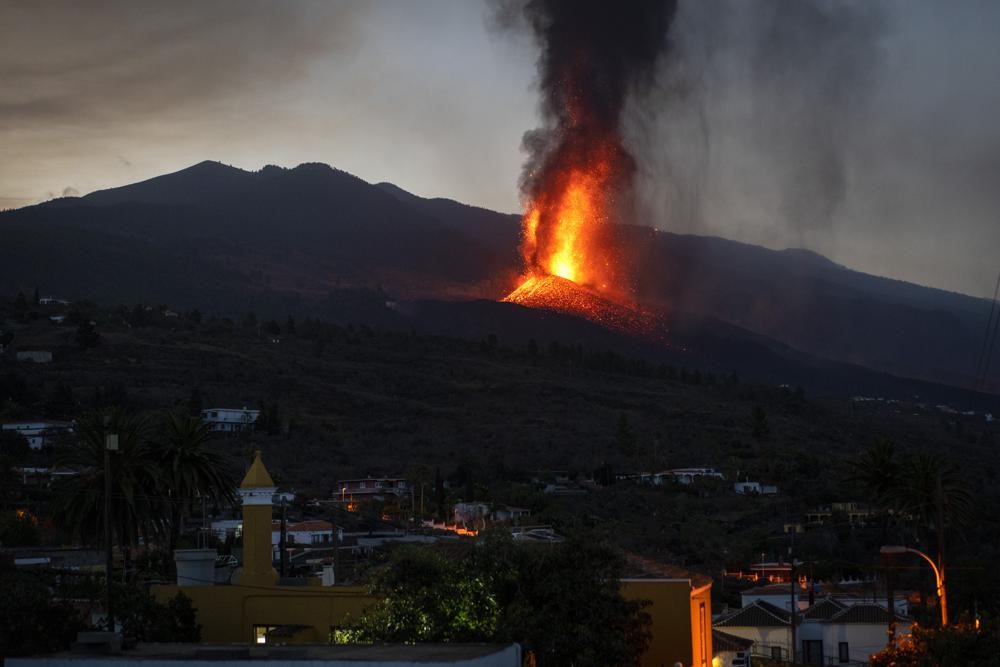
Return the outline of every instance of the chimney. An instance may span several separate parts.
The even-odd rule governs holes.
[[[181,586],[200,586],[215,585],[215,562],[218,554],[215,549],[182,549],[173,551],[177,576],[176,585]]]

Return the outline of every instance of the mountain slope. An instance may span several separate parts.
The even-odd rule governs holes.
[[[89,298],[104,302],[160,302],[183,308],[200,307],[235,314],[251,310],[304,313],[321,306],[328,313],[359,312],[351,290],[362,294],[363,312],[375,318],[385,300],[502,298],[518,285],[518,218],[443,199],[425,199],[386,183],[374,185],[323,164],[306,164],[290,169],[270,166],[254,173],[212,162],[202,162],[189,168],[135,184],[0,213],[0,289],[10,294],[35,288],[74,299]],[[679,322],[710,321],[733,326],[745,336],[755,334],[818,359],[844,362],[906,377],[969,387],[990,306],[987,301],[851,271],[807,250],[775,251],[716,238],[672,234],[624,225],[616,230],[634,278],[636,300],[643,309],[663,316],[676,334]],[[1000,381],[1000,362],[990,376]]]

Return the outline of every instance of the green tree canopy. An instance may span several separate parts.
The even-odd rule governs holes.
[[[623,599],[618,586],[625,562],[617,552],[597,541],[580,539],[553,545],[517,545],[505,531],[487,533],[467,554],[450,558],[437,549],[411,546],[397,550],[383,570],[374,577],[370,591],[381,601],[342,634],[345,641],[431,642],[466,641],[518,642],[534,654],[540,667],[568,665],[603,667],[633,665],[648,645],[650,620],[641,602]]]

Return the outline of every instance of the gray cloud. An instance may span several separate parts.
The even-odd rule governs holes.
[[[662,68],[659,95],[633,110],[634,144],[640,148],[644,179],[640,192],[645,221],[671,230],[714,234],[774,247],[807,246],[854,268],[977,294],[989,293],[998,268],[994,253],[1000,242],[1000,187],[1000,127],[995,122],[1000,109],[1000,46],[985,27],[1000,22],[1000,5],[974,0],[947,3],[887,1],[877,2],[690,0],[682,3],[676,34],[680,57]]]

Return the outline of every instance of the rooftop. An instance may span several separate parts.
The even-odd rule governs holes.
[[[253,488],[268,488],[275,487],[274,483],[262,461],[260,450],[256,450],[254,460],[247,473],[240,485],[242,489]]]
[[[435,644],[358,646],[312,645],[284,646],[267,646],[187,644],[182,643],[166,644],[147,643],[118,654],[63,653],[25,658],[8,659],[9,665],[58,664],[90,665],[141,662],[157,664],[198,661],[225,662],[251,660],[259,665],[317,661],[352,664],[369,662],[394,665],[458,663],[510,652],[518,654],[516,645],[480,644]]]

